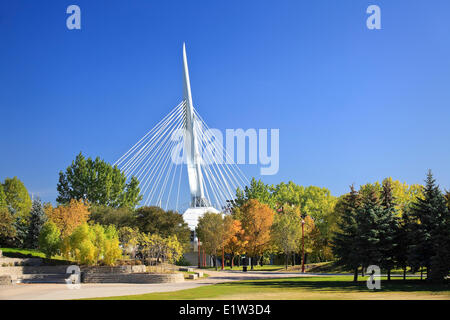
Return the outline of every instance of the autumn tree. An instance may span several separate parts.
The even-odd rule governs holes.
[[[94,161],[90,158],[85,158],[81,152],[72,163],[64,172],[59,172],[59,181],[57,187],[58,193],[57,202],[61,204],[68,204],[72,199],[81,200],[86,200],[95,205],[102,205],[116,208],[121,207],[127,207],[132,209],[137,206],[142,198],[139,194],[140,192],[138,180],[133,176],[127,183],[127,178],[123,172],[118,168],[107,163],[98,157]]]
[[[234,218],[240,221],[244,232],[244,238],[246,242],[245,249],[246,254],[252,257],[251,262],[251,267],[253,270],[254,262],[258,256],[262,255],[263,252],[270,247],[270,232],[274,217],[274,210],[270,208],[267,204],[264,204],[255,199],[250,199],[244,203],[241,207],[236,208],[234,214],[233,213]]]
[[[71,234],[75,228],[87,222],[89,217],[89,206],[82,200],[76,200],[72,199],[68,204],[64,205],[60,205],[55,208],[47,208],[47,214],[50,220],[54,222],[61,232],[62,237],[65,237]]]
[[[4,208],[7,207],[6,197],[3,186],[0,182],[0,208]]]
[[[230,255],[231,263],[231,268],[235,267],[234,266],[234,261],[235,257],[241,255],[244,251],[246,243],[244,235],[244,231],[239,220],[232,219],[232,223],[231,227],[229,231],[230,232],[230,236],[228,240],[225,245],[225,252]]]
[[[5,207],[0,207],[0,245],[8,245],[16,235],[16,231],[14,227],[14,218],[11,213],[9,209]]]
[[[119,240],[125,252],[125,253],[129,254],[132,259],[134,259],[138,250],[139,246],[140,237],[140,233],[138,228],[125,227],[121,227],[118,231],[119,236]]]

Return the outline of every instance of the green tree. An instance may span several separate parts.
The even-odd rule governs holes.
[[[386,240],[384,244],[384,237],[388,236],[390,211],[384,209],[378,196],[374,189],[370,190],[362,197],[361,205],[356,210],[357,230],[358,236],[356,240],[356,245],[360,254],[359,258],[364,272],[365,268],[371,265],[381,265],[383,258],[383,246],[387,244],[391,239]]]
[[[398,241],[399,229],[399,222],[395,199],[393,195],[393,191],[390,179],[385,179],[382,184],[381,199],[381,204],[384,210],[379,218],[377,227],[379,234],[378,236],[380,240],[378,247],[381,252],[381,259],[380,266],[387,270],[388,280],[389,282],[391,279],[391,271],[396,265],[396,259],[399,255],[397,252],[399,245]]]
[[[358,227],[357,211],[361,203],[361,197],[352,184],[350,193],[340,198],[336,207],[336,211],[340,213],[337,232],[335,230],[333,241],[333,251],[338,259],[338,263],[354,271],[354,281],[356,282],[358,278],[358,268],[361,262],[361,253],[360,248],[357,243],[360,237],[360,231]]]
[[[438,282],[448,275],[450,268],[450,215],[445,198],[436,184],[430,169],[427,175],[423,198],[418,198],[416,202],[410,207],[409,217],[411,224],[409,255],[410,264],[417,269],[420,266],[425,266],[427,270],[427,277]]]
[[[136,218],[136,224],[141,232],[153,234],[158,234],[165,238],[176,235],[178,240],[182,243],[186,250],[190,244],[190,230],[187,224],[181,215],[174,211],[166,211],[159,207],[153,206],[145,206],[137,209],[135,214]]]
[[[274,221],[272,225],[271,232],[272,241],[276,248],[285,254],[285,266],[287,270],[288,264],[288,259],[289,255],[298,250],[300,244],[301,236],[301,219],[299,215],[292,211],[288,212],[275,213]]]
[[[291,180],[288,184],[281,183],[272,188],[274,197],[276,204],[276,209],[281,210],[294,207],[299,209],[303,217],[309,216],[313,220],[315,227],[315,237],[316,239],[312,255],[317,261],[331,259],[331,244],[333,233],[336,229],[337,225],[337,220],[334,211],[337,202],[337,198],[332,195],[329,189],[313,186],[304,187],[295,184]]]
[[[60,239],[61,233],[56,224],[51,221],[47,221],[44,225],[39,236],[39,247],[41,251],[45,253],[46,257],[49,258],[58,253],[60,246],[61,241]]]
[[[136,221],[135,212],[127,207],[116,208],[112,208],[107,206],[94,206],[90,208],[90,212],[89,221],[91,222],[100,224],[105,226],[108,225],[113,225],[117,228],[126,227],[132,227],[136,225]]]
[[[12,178],[6,178],[3,184],[3,187],[7,205],[14,209],[16,215],[24,219],[28,217],[32,205],[30,196],[23,182],[16,177]]]
[[[143,197],[139,195],[139,183],[135,177],[132,177],[128,183],[125,174],[115,166],[114,167],[97,157],[94,161],[90,158],[87,159],[80,153],[65,172],[60,171],[57,189],[59,194],[57,198],[57,202],[62,204],[69,203],[71,199],[84,200],[89,200],[91,204],[109,206],[115,208],[122,207],[135,208]]]
[[[235,200],[231,201],[231,207],[240,207],[246,202],[251,199],[255,199],[262,203],[266,204],[273,208],[275,205],[275,200],[272,195],[272,187],[264,183],[260,180],[257,180],[253,177],[250,183],[250,186],[245,186],[243,191],[238,188],[236,192],[236,196]]]
[[[198,238],[201,242],[204,249],[207,253],[213,256],[215,265],[218,270],[217,259],[218,251],[222,248],[224,235],[224,227],[222,215],[218,213],[211,213],[207,212],[199,219],[198,224],[196,231]]]
[[[40,198],[33,201],[29,220],[27,236],[26,241],[26,248],[36,249],[38,247],[39,235],[44,224],[47,220],[47,217],[45,213]]]

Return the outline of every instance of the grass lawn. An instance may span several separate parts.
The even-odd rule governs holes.
[[[285,267],[284,265],[265,265],[263,266],[257,265],[254,266],[254,271],[279,271],[283,269],[284,271]],[[238,267],[239,266],[235,266],[232,268],[228,267],[230,266],[225,266],[224,270],[231,270],[242,271],[243,269],[243,267],[242,266]],[[206,267],[200,269],[210,270],[214,270],[217,268],[213,267]],[[251,271],[251,267],[249,266],[247,266],[247,270],[250,271]],[[219,265],[217,270],[221,270],[221,265]]]
[[[29,256],[37,258],[45,258],[45,254],[38,250],[30,249],[7,248],[0,248],[3,252],[4,256],[8,256],[8,253],[16,254],[18,255]]]
[[[24,258],[41,258],[46,259],[44,253],[38,250],[34,249],[30,249],[10,248],[0,248],[3,252],[3,256],[7,257]],[[61,256],[52,256],[53,261],[54,260],[66,260]]]
[[[450,283],[435,285],[418,280],[393,280],[389,282],[381,280],[381,290],[373,291],[367,289],[365,280],[353,284],[351,276],[328,276],[326,277],[304,277],[262,280],[251,280],[210,285],[196,288],[172,292],[154,293],[138,295],[103,298],[97,299],[122,300],[162,300],[203,299],[226,300],[262,299],[283,300],[326,299],[371,299],[441,299],[450,300]]]

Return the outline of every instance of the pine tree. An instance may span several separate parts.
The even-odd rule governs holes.
[[[39,235],[41,231],[42,227],[47,220],[46,213],[45,215],[44,209],[40,200],[41,199],[37,199],[33,201],[29,219],[28,230],[26,241],[26,247],[31,249],[35,249],[38,247],[38,243]]]
[[[391,270],[395,267],[398,254],[399,242],[399,220],[397,216],[396,204],[390,180],[385,178],[382,185],[381,198],[381,204],[384,210],[383,215],[380,217],[378,227],[380,232],[380,239],[379,250],[381,250],[381,262],[380,266],[387,270],[388,280],[389,282],[391,279]]]
[[[360,259],[363,269],[363,270],[370,265],[380,265],[383,258],[382,241],[386,227],[385,211],[375,191],[376,190],[369,190],[363,199],[361,205],[356,211],[356,218],[358,225],[358,229],[357,231],[358,235],[356,243],[359,249]]]
[[[350,269],[354,270],[354,281],[356,282],[358,278],[358,269],[361,260],[360,249],[357,245],[359,236],[358,223],[356,215],[356,211],[360,205],[360,196],[355,190],[352,184],[350,193],[343,197],[342,208],[342,212],[338,224],[338,231],[335,232],[332,244],[333,248],[333,253],[338,257],[338,263]]]
[[[409,213],[411,220],[411,230],[410,237],[411,245],[409,249],[408,256],[410,262],[415,268],[422,267],[426,267],[427,271],[427,278],[434,280],[441,280],[448,275],[450,260],[450,237],[449,232],[450,222],[449,211],[444,197],[436,183],[430,170],[427,175],[423,199],[419,198],[412,206]]]
[[[8,206],[8,210],[9,210],[14,220],[13,225],[13,226],[15,230],[15,234],[14,238],[10,240],[10,245],[16,248],[24,248],[25,241],[27,236],[28,228],[28,224],[26,219],[14,208],[10,206]]]

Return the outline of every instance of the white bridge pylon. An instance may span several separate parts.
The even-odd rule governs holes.
[[[135,177],[139,180],[141,193],[143,197],[143,205],[155,205],[167,209],[178,210],[180,203],[180,189],[184,165],[186,165],[190,192],[190,199],[189,208],[183,216],[191,228],[195,227],[198,216],[207,211],[217,212],[226,205],[226,201],[234,198],[237,188],[248,184],[248,180],[243,173],[226,152],[222,142],[215,138],[206,123],[198,113],[193,104],[185,45],[183,43],[183,100],[173,109],[118,160],[114,163],[123,171],[128,178]]]

